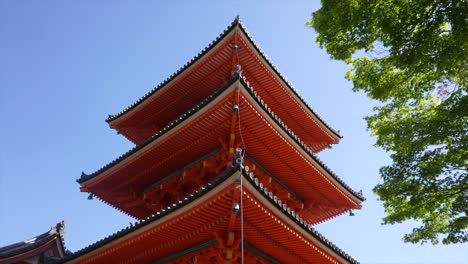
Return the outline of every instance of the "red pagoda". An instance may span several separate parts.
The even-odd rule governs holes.
[[[64,258],[65,263],[358,263],[314,230],[312,226],[354,209],[360,209],[363,198],[361,193],[355,192],[317,158],[316,153],[340,141],[341,136],[321,119],[298,94],[261,51],[237,18],[215,41],[182,68],[125,110],[106,119],[110,126],[135,144],[134,148],[92,174],[83,173],[78,181],[82,191],[137,219],[136,223]]]

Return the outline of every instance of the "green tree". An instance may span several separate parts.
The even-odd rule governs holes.
[[[420,243],[430,242],[436,245],[441,238],[444,244],[468,242],[468,91],[467,87],[468,57],[468,2],[464,0],[322,0],[322,6],[307,23],[317,31],[318,35],[316,40],[320,47],[325,48],[332,58],[346,62],[351,68],[345,77],[353,82],[353,90],[362,91],[370,98],[380,101],[373,114],[365,118],[372,133],[377,139],[376,145],[391,153],[393,164],[381,168],[380,172],[383,182],[373,189],[383,202],[386,214],[382,224],[393,224],[414,219],[419,225],[403,238],[405,242]]]

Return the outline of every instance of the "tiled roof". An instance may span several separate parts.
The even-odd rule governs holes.
[[[118,113],[117,114],[109,115],[105,122],[110,122],[122,116],[134,108],[178,76],[194,63],[201,58],[222,40],[226,36],[237,27],[239,27],[256,50],[273,70],[293,93],[295,94],[314,116],[319,120],[331,131],[338,137],[342,138],[342,135],[331,127],[324,119],[319,116],[299,93],[280,72],[275,65],[262,50],[258,44],[253,39],[250,33],[248,32],[238,16],[237,16],[233,22],[213,41],[193,58],[183,66],[161,83],[152,89],[143,96],[126,108]]]
[[[134,153],[146,146],[180,123],[188,118],[197,111],[210,102],[233,83],[239,79],[249,93],[256,101],[283,130],[305,151],[328,173],[347,190],[363,202],[365,199],[361,193],[355,191],[321,161],[305,143],[290,129],[288,127],[264,102],[256,93],[254,89],[250,86],[248,81],[244,78],[240,72],[235,72],[228,82],[212,94],[183,114],[171,122],[158,132],[140,145],[136,146],[105,166],[93,173],[88,175],[89,174],[82,173],[81,177],[76,181],[80,183],[84,182],[98,175],[117,164]]]
[[[80,250],[72,254],[61,260],[61,263],[71,260],[86,254],[130,233],[151,223],[165,216],[170,214],[180,208],[190,204],[194,200],[202,196],[220,184],[240,169],[239,165],[229,168],[219,176],[212,181],[176,203],[144,219],[131,224],[127,227]],[[247,180],[266,198],[292,220],[311,235],[326,246],[351,263],[357,264],[359,263],[327,239],[312,227],[312,225],[306,222],[297,214],[283,203],[271,192],[260,183],[257,178],[255,178],[252,172],[248,172],[242,169],[242,173]]]
[[[126,108],[118,113],[113,115],[109,115],[105,122],[110,122],[114,120],[128,112],[134,108],[167,84],[178,76],[183,72],[189,67],[211,50],[217,44],[233,29],[239,24],[239,20],[237,17],[231,24],[228,28],[227,28],[214,40],[206,47],[187,63],[172,74],[162,82],[148,92],[143,96]]]
[[[86,174],[83,172],[77,182],[80,183],[84,182],[100,174],[106,170],[112,167],[132,154],[136,152],[149,144],[176,126],[180,123],[188,118],[204,106],[206,105],[238,79],[239,79],[238,73],[235,73],[225,84],[203,100],[194,106],[186,112],[168,124],[163,128],[144,142],[141,144],[134,147],[100,169],[91,174]]]
[[[317,113],[313,109],[294,87],[280,72],[276,66],[263,51],[259,45],[255,41],[249,32],[248,32],[240,19],[237,19],[241,30],[244,32],[248,39],[263,58],[274,71],[294,94],[298,97],[301,101],[315,117],[321,121],[325,126],[337,136],[341,138],[343,137],[339,132],[335,130]]]
[[[358,264],[359,262],[354,259],[337,246],[327,239],[312,227],[312,225],[303,220],[300,216],[279,199],[270,191],[255,177],[253,173],[242,170],[243,174],[248,181],[254,186],[255,186],[260,193],[279,209],[297,224],[307,231],[310,234],[342,257],[352,263]]]
[[[194,200],[200,197],[221,183],[239,169],[236,167],[231,167],[224,172],[219,176],[212,181],[186,197],[171,206],[141,220],[137,221],[129,226],[90,245],[68,256],[62,260],[62,264],[67,261],[78,257],[94,250],[110,242],[126,235],[142,227],[147,225],[152,222],[157,220],[188,204]]]
[[[39,235],[27,240],[6,246],[0,248],[0,259],[8,258],[20,254],[25,253],[41,246],[54,239],[58,237],[64,246],[64,238],[65,226],[63,221],[50,228],[49,231]]]
[[[246,89],[249,93],[262,107],[275,122],[304,150],[328,173],[346,189],[362,201],[366,200],[361,192],[356,192],[348,185],[337,175],[322,161],[318,158],[316,154],[293,132],[268,106],[257,94],[254,89],[250,85],[248,81],[241,75],[241,83],[248,89]]]

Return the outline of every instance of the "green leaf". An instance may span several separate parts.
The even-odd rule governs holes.
[[[365,117],[372,135],[377,138],[376,145],[391,153],[392,163],[379,171],[384,182],[375,186],[374,191],[383,203],[386,214],[382,224],[395,224],[412,219],[421,224],[403,238],[406,243],[468,243],[468,90],[467,86],[468,64],[468,21],[466,17],[468,6],[467,0],[408,0],[402,1],[328,0],[322,2],[322,6],[306,24],[316,30],[318,35],[316,40],[319,46],[326,49],[332,59],[342,60],[351,67],[345,77],[352,82],[354,91],[363,91],[368,97],[381,102],[372,115]]]

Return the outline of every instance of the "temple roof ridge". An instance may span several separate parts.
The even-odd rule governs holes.
[[[344,137],[340,133],[340,132],[332,128],[310,105],[299,93],[295,87],[284,77],[276,66],[261,48],[253,38],[241,20],[239,15],[237,15],[230,25],[207,46],[195,56],[190,61],[186,63],[162,82],[149,91],[143,96],[133,103],[116,114],[109,114],[106,120],[109,123],[125,114],[163,87],[175,78],[207,53],[227,35],[233,30],[240,29],[247,37],[247,39],[273,70],[275,73],[300,100],[317,119],[321,122],[333,133],[340,138]]]
[[[322,161],[317,156],[288,126],[274,113],[255,91],[254,89],[242,74],[241,69],[237,69],[232,75],[228,82],[214,92],[189,110],[172,121],[159,131],[141,144],[134,147],[107,164],[107,165],[88,175],[83,172],[77,182],[82,183],[98,175],[122,161],[131,155],[149,144],[176,126],[213,100],[218,95],[233,83],[238,80],[246,89],[249,93],[273,120],[320,166],[334,179],[348,191],[360,200],[364,202],[365,198],[361,193],[354,190],[347,184]]]
[[[107,120],[105,121],[109,123],[114,120],[123,115],[135,107],[149,97],[158,90],[163,87],[172,80],[187,69],[190,66],[203,56],[205,54],[227,35],[228,33],[240,23],[240,18],[236,17],[236,19],[220,34],[207,46],[204,48],[195,56],[188,62],[187,62],[163,81],[149,91],[143,96],[129,106],[125,108],[121,111],[116,114],[109,114]]]
[[[318,157],[307,145],[307,144],[302,141],[299,136],[298,136],[274,113],[255,91],[254,89],[246,79],[242,74],[240,79],[242,84],[246,87],[249,92],[257,101],[257,102],[261,104],[264,109],[268,114],[294,141],[304,150],[322,167],[334,178],[350,192],[364,202],[365,198],[361,193],[354,190],[347,184],[336,174],[320,159]]]
[[[296,213],[292,209],[288,207],[272,194],[268,189],[263,187],[263,183],[259,182],[258,178],[255,178],[252,172],[249,173],[244,167],[239,164],[227,169],[219,176],[190,194],[169,206],[143,219],[131,223],[126,227],[71,254],[62,260],[64,262],[73,259],[97,249],[142,227],[165,216],[170,214],[178,209],[187,205],[193,201],[207,193],[232,176],[237,171],[241,172],[243,178],[247,180],[255,189],[278,209],[304,230],[332,250],[353,264],[359,264],[359,262],[354,259],[337,246],[327,239],[310,224],[305,221]]]
[[[252,185],[256,187],[259,192],[273,204],[285,214],[295,222],[307,231],[313,236],[331,248],[336,252],[353,263],[359,263],[345,252],[326,238],[313,227],[313,225],[302,219],[294,210],[290,208],[265,187],[263,183],[256,178],[253,173],[250,173],[244,169],[242,169],[242,173],[245,177]]]
[[[231,77],[223,86],[219,88],[213,93],[200,102],[178,117],[173,120],[152,136],[139,145],[137,145],[107,164],[105,166],[90,174],[82,173],[80,178],[76,180],[79,184],[96,176],[118,163],[123,160],[127,157],[141,149],[152,142],[159,137],[186,119],[196,112],[201,108],[210,102],[219,94],[236,81],[239,80],[239,76],[238,72],[234,72],[234,73]]]
[[[174,206],[169,206],[145,218],[138,220],[133,223],[132,222],[126,227],[77,251],[65,258],[64,261],[67,261],[81,255],[83,255],[97,248],[98,248],[111,241],[121,237],[162,217],[189,203],[194,200],[211,190],[230,176],[236,171],[239,170],[239,166],[233,166],[224,171],[223,173],[212,181],[206,184],[190,194],[186,196],[177,202],[172,205]]]
[[[58,237],[60,239],[64,254],[68,252],[65,247],[64,239],[65,233],[65,225],[63,219],[62,221],[51,227],[48,231],[36,236],[29,239],[6,246],[0,247],[0,260],[6,258],[14,256],[34,249]]]
[[[298,91],[285,76],[281,73],[276,65],[272,61],[267,54],[263,51],[261,47],[254,39],[243,23],[239,18],[238,22],[237,22],[240,28],[245,34],[252,43],[253,45],[262,56],[269,65],[282,80],[290,89],[301,101],[326,127],[336,135],[340,138],[343,138],[339,131],[332,128],[312,107],[300,94]]]

